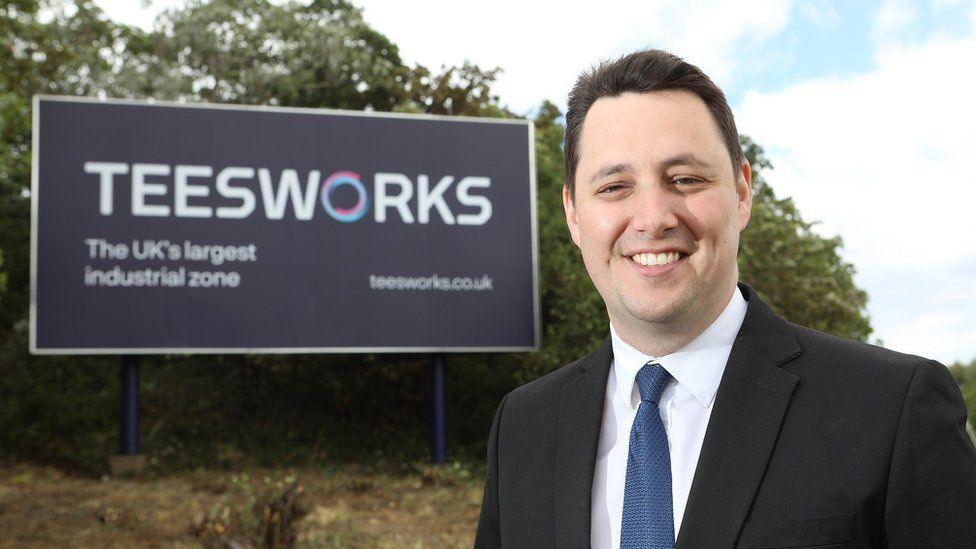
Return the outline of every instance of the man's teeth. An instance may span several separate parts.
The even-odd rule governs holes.
[[[632,260],[643,266],[657,266],[666,265],[674,262],[681,258],[682,254],[678,252],[672,252],[668,253],[660,253],[656,254],[650,253],[640,253],[632,256]]]

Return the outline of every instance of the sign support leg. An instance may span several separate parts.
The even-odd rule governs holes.
[[[139,360],[137,356],[125,354],[122,358],[121,369],[121,399],[122,403],[121,418],[121,439],[122,443],[121,450],[121,455],[139,455]]]
[[[141,476],[145,473],[147,464],[146,456],[140,454],[139,435],[140,430],[139,411],[139,357],[134,355],[123,355],[120,362],[120,376],[121,420],[120,424],[121,454],[110,457],[109,463],[112,474],[120,477]]]
[[[430,402],[431,430],[430,434],[431,454],[431,462],[437,464],[445,463],[447,459],[447,434],[446,401],[445,358],[444,354],[436,354],[431,356],[430,379]]]

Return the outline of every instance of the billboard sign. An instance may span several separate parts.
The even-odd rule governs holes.
[[[31,352],[58,354],[145,353],[414,352],[526,351],[538,348],[539,332],[533,128],[530,121],[303,109],[108,100],[39,96],[34,100],[32,197]]]

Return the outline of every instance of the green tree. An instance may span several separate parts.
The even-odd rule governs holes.
[[[407,66],[401,61],[398,47],[364,21],[361,10],[345,0],[273,3],[263,0],[196,0],[178,8],[172,8],[162,14],[155,31],[131,41],[119,71],[105,80],[105,90],[112,96],[304,107],[322,107],[357,110],[398,111],[456,115],[498,116],[511,114],[500,108],[490,89],[499,69],[484,70],[467,62],[459,67],[443,67],[436,73],[421,65]]]
[[[851,339],[866,341],[872,330],[866,310],[867,294],[854,283],[855,266],[842,260],[839,254],[842,244],[841,237],[825,238],[813,231],[814,223],[805,222],[790,198],[777,199],[765,176],[772,167],[761,147],[747,137],[740,137],[743,149],[752,166],[754,197],[751,220],[741,237],[739,257],[740,278],[755,287],[772,308],[787,319],[802,325]]]
[[[518,374],[519,382],[525,382],[578,358],[600,344],[607,334],[608,322],[603,302],[589,278],[577,249],[571,238],[566,226],[562,203],[564,176],[562,143],[564,127],[561,121],[563,115],[553,103],[546,101],[541,105],[535,118],[539,249],[539,271],[542,331],[542,345],[539,353],[512,358],[523,363]]]
[[[110,95],[128,97],[149,97],[214,102],[378,110],[387,111],[406,101],[404,86],[412,71],[401,62],[396,46],[365,23],[359,10],[343,0],[276,4],[261,0],[218,0],[207,2],[197,0],[164,12],[156,24],[156,30],[131,43],[124,64],[105,86]]]
[[[127,30],[104,19],[91,2],[80,1],[70,7],[31,0],[13,0],[0,7],[0,114],[0,248],[3,252],[7,290],[0,297],[0,428],[0,447],[5,453],[28,457],[45,456],[54,461],[88,462],[111,451],[105,444],[116,406],[110,388],[115,378],[106,378],[96,359],[66,359],[55,356],[38,362],[27,356],[27,309],[29,297],[30,113],[31,96],[38,93],[92,94],[97,92],[96,82],[112,68],[105,55],[127,39]],[[49,7],[50,20],[39,15],[43,7]]]
[[[949,366],[950,371],[956,381],[959,385],[968,410],[969,423],[971,427],[976,424],[976,357],[967,364],[960,362],[956,362]]]

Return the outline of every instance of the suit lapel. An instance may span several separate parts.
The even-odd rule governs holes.
[[[676,545],[680,549],[732,548],[750,508],[775,443],[798,377],[778,366],[800,354],[799,346],[785,322],[774,315],[749,286],[740,285],[749,302],[747,314],[730,354],[716,397]]]
[[[611,341],[608,337],[601,348],[579,362],[580,375],[565,386],[562,391],[558,422],[554,474],[555,485],[554,503],[556,546],[560,548],[589,548],[591,512],[591,490],[602,419],[605,393],[612,355]]]

